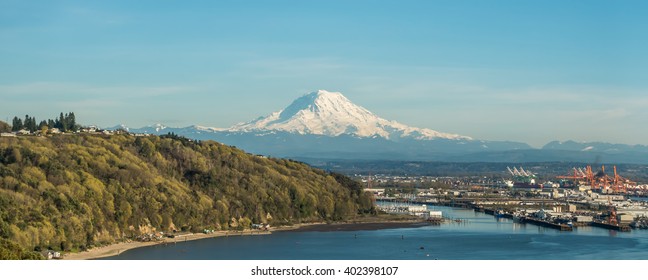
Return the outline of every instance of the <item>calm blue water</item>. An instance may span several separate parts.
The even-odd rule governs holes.
[[[457,260],[497,260],[540,259],[563,260],[583,259],[587,260],[602,259],[648,259],[648,231],[635,231],[624,233],[591,227],[581,227],[572,232],[564,232],[532,225],[515,224],[510,219],[500,219],[470,210],[445,207],[429,207],[443,212],[444,216],[466,220],[466,223],[454,223],[416,228],[342,232],[276,232],[270,235],[222,237],[183,242],[173,245],[145,247],[127,251],[118,256],[106,258],[112,259],[233,260],[269,260],[302,259],[306,260],[321,259],[329,260],[350,259],[392,259],[401,260],[424,259]]]

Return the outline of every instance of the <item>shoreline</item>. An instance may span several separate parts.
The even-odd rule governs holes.
[[[196,233],[178,236],[171,238],[166,238],[161,241],[154,241],[144,242],[134,241],[117,243],[101,247],[93,248],[87,251],[72,253],[67,253],[62,256],[61,260],[90,260],[103,258],[118,255],[128,250],[143,247],[204,239],[231,236],[256,235],[263,235],[272,234],[272,232],[313,232],[348,231],[373,230],[401,228],[410,228],[426,226],[430,224],[420,220],[396,220],[392,221],[386,220],[380,221],[353,221],[337,223],[327,223],[323,222],[311,223],[304,223],[273,228],[267,231],[257,230],[231,231],[220,231],[208,234],[200,233]]]
[[[101,247],[93,248],[87,251],[70,253],[67,253],[62,256],[61,260],[90,260],[108,257],[118,255],[128,250],[143,247],[167,244],[173,244],[179,242],[184,242],[210,238],[214,238],[228,236],[257,235],[263,235],[272,233],[267,231],[260,231],[247,230],[243,231],[220,231],[208,234],[200,233],[195,233],[177,236],[173,238],[165,238],[160,241],[155,241],[141,242],[137,241],[121,242]]]
[[[431,225],[433,224],[423,221],[394,221],[392,222],[370,222],[348,223],[317,224],[311,224],[303,225],[293,229],[287,229],[284,231],[299,232],[320,232],[343,231],[352,231],[375,230],[406,228],[417,228]]]

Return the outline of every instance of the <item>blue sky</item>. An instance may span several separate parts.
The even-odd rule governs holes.
[[[352,101],[385,118],[410,125],[490,140],[514,140],[540,146],[552,140],[600,141],[648,145],[648,31],[648,21],[645,16],[648,4],[641,1],[10,1],[0,0],[0,117],[35,115],[38,119],[55,117],[60,112],[74,111],[81,123],[110,126],[122,123],[135,128],[159,122],[171,126],[203,125],[223,128],[280,110],[299,96],[318,89],[343,92]]]

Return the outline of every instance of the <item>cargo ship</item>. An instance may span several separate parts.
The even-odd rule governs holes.
[[[562,231],[573,231],[573,230],[572,226],[568,224],[564,224],[554,223],[549,221],[527,217],[524,220],[525,223],[528,223],[540,226],[552,228]]]

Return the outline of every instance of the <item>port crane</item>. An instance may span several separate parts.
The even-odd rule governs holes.
[[[594,190],[609,193],[626,193],[628,186],[636,185],[637,183],[618,175],[616,166],[613,166],[613,176],[606,174],[604,165],[601,166],[601,170],[595,174],[592,170],[592,167],[588,165],[584,170],[580,168],[573,167],[569,175],[557,176],[558,179],[563,179],[572,180],[575,185],[582,184],[586,184],[590,186],[592,190]]]
[[[608,223],[612,225],[618,225],[618,222],[616,208],[611,202],[611,200],[609,196],[608,197],[608,206],[609,210],[608,217]]]
[[[511,168],[507,166],[507,169],[510,174],[514,176],[519,176],[532,177],[536,175],[531,172],[526,170],[524,170],[521,166],[519,170],[515,167],[512,170]]]

